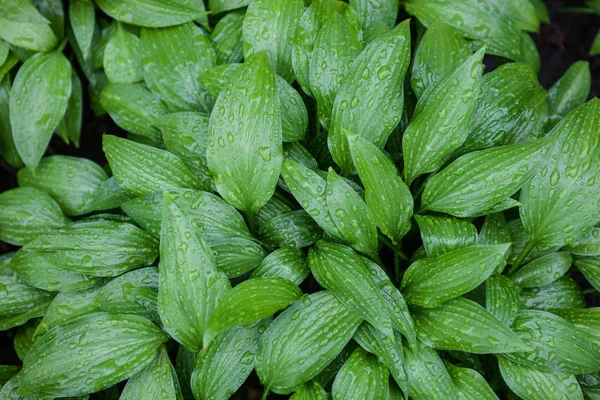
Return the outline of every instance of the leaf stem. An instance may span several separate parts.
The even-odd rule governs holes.
[[[246,212],[246,217],[250,231],[254,236],[256,233],[256,227],[255,216],[255,212]]]
[[[586,295],[590,294],[594,294],[598,292],[595,288],[590,288],[592,289],[587,289],[582,291],[582,294]]]
[[[387,247],[391,249],[393,249],[396,247],[387,237],[382,234],[379,234],[379,240]]]
[[[533,249],[535,247],[535,243],[533,241],[529,241],[519,255],[517,259],[513,264],[508,271],[509,276],[515,273],[520,267],[525,259]]]
[[[284,203],[289,207],[294,210],[297,206],[289,199],[284,195],[277,191],[275,191],[272,196]]]
[[[267,386],[264,391],[261,397],[261,400],[266,400],[268,396],[268,395],[270,392],[270,388]]]

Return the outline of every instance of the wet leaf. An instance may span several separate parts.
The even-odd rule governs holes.
[[[71,92],[66,111],[62,119],[56,128],[56,133],[64,140],[68,143],[72,141],[75,146],[79,148],[83,115],[83,96],[81,82],[76,72],[72,70],[71,79]]]
[[[574,259],[574,264],[577,268],[584,276],[589,283],[595,288],[600,291],[600,258],[592,257],[582,257]]]
[[[486,245],[507,243],[512,241],[509,229],[504,214],[500,213],[486,215],[483,226],[479,234],[478,243]]]
[[[486,306],[487,311],[500,321],[510,328],[517,316],[520,307],[519,300],[519,289],[510,279],[503,275],[495,274],[486,280],[485,286]]]
[[[547,126],[547,131],[552,128],[573,109],[584,103],[587,99],[590,91],[591,79],[589,63],[586,61],[577,61],[571,65],[563,75],[548,91],[548,101],[549,116]]]
[[[243,55],[242,25],[245,13],[243,10],[237,10],[226,14],[216,25],[210,37],[211,42],[215,50],[217,64],[221,64],[238,63],[242,61]]]
[[[389,384],[388,386],[389,373],[386,367],[378,361],[376,357],[365,352],[365,351],[357,347],[337,374],[332,387],[332,395],[334,398],[355,399],[375,398],[386,399],[389,395]]]
[[[35,7],[32,1],[20,0],[9,0],[3,2],[0,12],[0,38],[12,45],[33,51],[49,51],[57,45],[57,39],[51,28],[50,21],[43,16]]]
[[[290,400],[327,400],[327,395],[325,391],[318,382],[314,381],[309,381],[300,387],[290,398]]]
[[[578,330],[582,332],[596,345],[600,344],[600,330],[598,329],[600,326],[600,308],[593,307],[595,308],[565,308],[552,310],[553,313],[563,318],[574,325]]]
[[[415,218],[421,231],[421,236],[426,252],[429,257],[436,257],[445,253],[474,245],[477,241],[477,231],[474,225],[467,221],[456,218],[421,215],[416,215]]]
[[[122,82],[120,83],[135,83],[143,80],[142,71],[142,59],[140,45],[140,39],[135,35],[124,30],[121,24],[117,22],[117,29],[108,42],[105,49],[103,62],[104,70],[110,83]]]
[[[459,398],[462,400],[481,400],[485,399],[489,400],[498,399],[498,398],[485,379],[482,375],[473,369],[458,367],[446,362],[445,366],[453,381]]]
[[[574,242],[564,247],[564,249],[570,252],[575,255],[582,256],[596,256],[600,255],[600,228],[596,227],[593,227],[580,237]]]
[[[393,28],[396,23],[396,19],[398,15],[399,4],[394,0],[351,0],[350,4],[356,11],[359,20],[363,30],[367,31],[378,24],[383,23]]]
[[[29,321],[25,324],[19,327],[16,332],[13,342],[13,346],[20,360],[23,361],[30,349],[34,342],[34,334],[38,325],[40,320],[35,319]]]
[[[130,24],[145,27],[165,27],[182,24],[196,19],[206,14],[205,11],[195,9],[181,4],[182,2],[174,0],[96,0],[96,4],[100,9],[113,18],[119,21]]]
[[[16,168],[23,166],[23,162],[15,146],[10,119],[10,114],[9,107],[11,87],[10,79],[2,79],[2,67],[0,64],[0,154],[4,160],[12,166]]]
[[[39,305],[47,303],[52,299],[52,294],[28,285],[20,279],[16,273],[6,266],[3,265],[0,271],[0,283],[3,289],[0,293],[0,315],[5,316],[20,314],[26,312]]]
[[[322,231],[308,213],[303,210],[296,210],[280,214],[270,219],[265,224],[259,224],[259,228],[257,234],[263,244],[267,246],[275,247],[294,246],[300,248],[309,246],[316,242],[322,235]]]
[[[294,247],[283,247],[268,255],[256,268],[252,273],[251,278],[268,277],[277,277],[286,279],[298,285],[309,275],[310,271],[307,262],[306,257],[302,251]]]
[[[535,259],[524,266],[510,277],[520,288],[531,288],[549,284],[555,281],[565,274],[569,269],[572,263],[573,259],[568,252],[556,252]]]
[[[586,303],[582,292],[578,284],[570,277],[565,276],[553,282],[542,286],[523,290],[520,294],[520,302],[522,308],[531,309],[537,309],[551,311],[555,309],[585,307]]]
[[[92,0],[75,0],[69,2],[69,21],[78,45],[84,60],[89,57],[93,39],[95,16],[95,8]]]
[[[118,207],[134,196],[128,192],[117,183],[115,178],[111,177],[99,185],[93,193],[93,197],[91,201],[87,203],[86,208],[87,212],[113,209]]]

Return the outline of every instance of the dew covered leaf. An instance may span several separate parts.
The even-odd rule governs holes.
[[[259,224],[259,228],[257,234],[263,244],[267,246],[275,247],[294,246],[299,248],[308,247],[322,237],[322,231],[309,214],[303,210],[296,210],[277,215],[264,223]]]
[[[478,372],[473,369],[454,366],[447,361],[445,364],[447,370],[451,377],[456,389],[458,395],[461,400],[497,400],[498,398],[483,376]]]
[[[537,287],[525,289],[521,292],[519,297],[522,308],[529,309],[537,309],[551,311],[563,308],[572,308],[585,307],[586,303],[581,289],[575,280],[568,276],[564,276],[551,283]]]
[[[484,222],[478,237],[478,243],[486,245],[507,243],[512,241],[509,227],[503,212],[486,215]]]
[[[242,28],[245,12],[244,10],[238,10],[226,14],[223,18],[219,20],[211,34],[210,39],[213,46],[215,48],[217,64],[221,64],[238,63],[242,61],[243,55],[243,47]]]
[[[516,273],[512,274],[510,278],[521,288],[531,288],[549,284],[557,280],[567,272],[571,266],[573,259],[571,255],[567,252],[562,251],[553,253],[537,258],[520,268]]]
[[[78,148],[80,144],[81,131],[83,116],[83,95],[82,84],[80,79],[76,72],[72,69],[71,78],[71,92],[66,110],[62,119],[56,128],[56,133],[64,140],[68,143],[72,142]]]
[[[578,330],[582,332],[596,345],[600,344],[600,308],[595,307],[593,308],[565,308],[552,310],[553,313],[563,318],[574,325]]]
[[[359,347],[353,352],[337,374],[332,386],[332,394],[333,398],[353,399],[362,399],[369,398],[386,399],[389,395],[389,372],[385,366],[379,362],[375,356],[367,353]]]
[[[382,23],[392,28],[395,26],[399,7],[398,3],[394,0],[350,0],[350,4],[356,11],[358,18],[363,30],[367,31],[375,26]]]
[[[445,253],[467,247],[473,245],[477,242],[477,229],[473,224],[465,220],[451,217],[443,217],[423,215],[416,215],[415,218],[421,231],[421,235],[426,253],[430,257],[436,257]]]
[[[589,283],[597,290],[600,290],[600,258],[596,257],[579,257],[574,259],[574,264],[577,268],[584,276]]]
[[[486,310],[497,319],[506,325],[511,327],[516,318],[520,307],[519,300],[519,288],[506,276],[498,274],[494,274],[486,280],[485,287]]]
[[[290,398],[290,400],[327,400],[327,394],[320,384],[315,381],[309,381],[300,387]]]
[[[572,243],[564,247],[564,250],[568,251],[575,255],[582,256],[600,256],[600,227],[593,227],[585,233]]]
[[[577,61],[571,65],[563,75],[548,91],[548,108],[549,115],[547,125],[548,131],[552,128],[573,109],[584,103],[587,99],[590,91],[591,79],[590,67],[588,61]]]
[[[250,278],[267,277],[277,277],[286,279],[298,285],[308,276],[310,272],[306,258],[303,252],[296,247],[283,247],[277,250],[265,257],[253,272]]]
[[[90,56],[90,52],[92,48],[93,37],[95,25],[95,8],[92,0],[74,0],[69,2],[69,6],[68,10],[70,25],[76,40],[78,46],[85,61]]]
[[[0,154],[7,163],[16,168],[23,166],[23,162],[15,146],[10,119],[10,113],[9,109],[11,86],[10,79],[3,79],[3,66],[6,66],[12,56],[13,55],[9,55],[9,60],[6,61],[4,65],[0,65]],[[17,63],[16,56],[13,64]]]
[[[18,0],[4,0],[0,9],[0,38],[12,45],[32,51],[41,51],[45,52],[49,51],[56,46],[58,40],[51,28],[50,21],[43,16],[35,7],[32,1]]]
[[[0,293],[0,315],[5,316],[15,315],[26,312],[40,304],[47,303],[52,299],[52,294],[43,290],[30,286],[21,280],[15,272],[3,265],[0,271],[0,283],[3,289]]]
[[[167,27],[182,24],[196,19],[206,15],[206,11],[192,8],[182,4],[183,2],[175,0],[96,0],[95,3],[104,13],[117,20],[125,23],[145,27]]]
[[[140,39],[135,35],[126,31],[119,22],[115,32],[107,43],[104,53],[104,58],[103,62],[104,70],[110,83],[120,82],[125,83],[135,83],[143,80],[142,71],[142,62],[140,44]]]

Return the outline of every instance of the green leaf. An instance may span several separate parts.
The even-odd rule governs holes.
[[[595,36],[591,47],[589,53],[590,56],[595,56],[599,54],[600,54],[600,29],[597,34]]]
[[[332,362],[350,340],[362,319],[355,314],[338,301],[334,295],[327,291],[322,291],[310,295],[285,310],[271,323],[262,336],[256,360],[256,371],[263,384],[275,393],[288,394],[292,392],[300,385],[310,380]]]
[[[52,263],[63,269],[91,276],[115,276],[135,268],[149,265],[157,258],[157,241],[144,231],[131,224],[124,222],[103,221],[91,222],[80,222],[58,229],[52,233],[40,236],[26,245],[24,249],[28,251],[32,250],[38,252]]]
[[[347,139],[348,135],[359,135],[382,149],[390,134],[399,121],[403,111],[403,93],[402,84],[410,59],[410,36],[408,20],[369,44],[354,61],[335,98],[330,129],[328,133],[328,146],[335,161],[345,174],[353,170]]]
[[[345,77],[347,76],[352,64],[361,51],[361,44],[357,30],[338,11],[333,11],[330,17],[325,20],[323,25],[316,36],[309,66],[308,78],[311,92],[317,102],[317,111],[319,119],[324,128],[329,130],[335,98]]]
[[[166,109],[158,98],[139,84],[113,83],[106,86],[102,91],[100,95],[100,102],[103,108],[107,111],[118,126],[129,132],[144,136],[157,141],[160,140],[160,132],[157,127],[158,119],[167,113]]]
[[[482,77],[478,97],[477,105],[472,119],[470,133],[461,150],[464,152],[499,146],[519,143],[535,139],[543,134],[543,125],[547,117],[546,92],[538,81],[537,74],[528,65],[521,63],[510,63],[502,66]],[[504,112],[497,112],[500,108]]]
[[[583,395],[575,377],[572,375],[557,375],[544,373],[532,368],[514,363],[502,357],[498,357],[499,366],[502,377],[512,391],[525,400],[583,400]]]
[[[50,299],[47,299],[47,301],[41,303],[26,311],[22,313],[14,314],[6,316],[0,316],[0,331],[6,331],[13,328],[20,326],[24,324],[31,319],[42,317],[45,313],[50,303]]]
[[[52,294],[28,285],[19,278],[15,272],[8,268],[3,268],[0,271],[0,284],[3,290],[0,293],[0,315],[7,316],[24,313],[41,304],[48,303],[52,298]]]
[[[2,79],[3,75],[2,70],[3,65],[0,65],[0,154],[6,162],[15,168],[19,168],[24,164],[15,146],[10,119],[10,113],[9,109],[11,86],[10,79]],[[6,65],[13,56],[11,55],[4,65]]]
[[[572,243],[564,247],[564,249],[576,255],[581,256],[600,256],[600,228],[596,227],[591,228],[585,233]]]
[[[201,73],[213,66],[216,62],[216,55],[209,41],[192,22],[182,25],[160,29],[141,29],[141,38],[142,61],[144,78],[150,90],[164,101],[167,106],[172,112],[183,111],[195,111],[210,112],[213,100],[201,87],[198,80]]]
[[[132,84],[140,81],[144,79],[142,75],[142,62],[140,44],[140,39],[135,35],[124,30],[119,22],[117,25],[117,29],[108,42],[105,49],[104,54],[103,66],[109,82],[114,83],[118,82]]]
[[[275,77],[263,53],[246,62],[239,78],[219,95],[210,119],[211,138],[207,152],[208,166],[215,179],[217,190],[226,201],[237,208],[253,214],[266,203],[273,194],[281,168],[282,156],[280,111],[275,83]]]
[[[426,253],[430,257],[436,257],[445,253],[474,245],[477,241],[477,230],[473,224],[465,220],[461,220],[457,218],[420,215],[414,215],[421,231],[421,235]]]
[[[159,345],[167,340],[167,336],[157,327],[149,321],[141,317],[131,315],[125,316],[117,316],[101,313],[92,313],[54,327],[34,343],[27,356],[21,374],[20,393],[30,397],[52,397],[75,396],[95,392],[108,387],[135,374],[151,361]],[[86,374],[79,374],[81,361],[80,352],[85,353]]]
[[[293,82],[294,78],[292,67],[292,41],[295,30],[295,23],[301,16],[303,12],[303,0],[290,0],[282,2],[277,0],[255,0],[250,3],[243,21],[243,53],[245,59],[264,50],[268,60],[275,72],[289,82]]]
[[[293,160],[302,164],[308,168],[314,170],[318,170],[318,164],[316,160],[310,152],[301,144],[297,142],[290,143],[284,143],[283,148],[284,157]]]
[[[545,154],[554,143],[553,138],[545,138],[524,143],[499,147],[469,153],[459,158],[428,181],[422,196],[422,209],[443,212],[463,218],[479,214],[493,207],[500,202],[506,200],[530,180],[545,162]],[[494,191],[484,190],[490,185],[494,186]]]
[[[353,399],[364,399],[366,398],[387,399],[389,395],[389,373],[386,367],[381,364],[376,357],[365,352],[364,350],[357,348],[344,364],[336,376],[332,388],[332,395],[334,398]]]
[[[548,92],[548,101],[549,116],[547,126],[547,131],[552,128],[572,110],[583,104],[586,100],[590,91],[591,81],[590,67],[588,61],[578,61],[573,63],[558,81],[552,86]]]
[[[221,64],[238,63],[242,61],[243,56],[242,25],[245,13],[243,10],[237,10],[226,14],[216,25],[210,37],[211,42],[215,50],[217,64]]]
[[[254,368],[255,358],[258,349],[260,336],[264,332],[269,321],[262,321],[250,327],[235,327],[219,335],[206,351],[201,351],[196,358],[194,371],[191,377],[191,387],[196,398],[205,399],[228,399],[244,382]]]
[[[348,308],[368,321],[388,337],[393,335],[390,317],[382,295],[375,281],[358,255],[351,249],[342,245],[319,241],[310,249],[308,258],[310,267],[314,277],[321,286],[329,290]]]
[[[495,274],[486,279],[485,288],[486,307],[487,311],[504,324],[511,327],[518,314],[519,308],[519,289],[514,282],[505,276],[499,274]]]
[[[165,189],[188,188],[197,188],[202,185],[186,167],[180,158],[166,151],[111,135],[103,135],[103,149],[118,184],[131,193],[137,195],[144,195]]]
[[[395,26],[398,13],[399,5],[397,1],[393,0],[350,0],[350,4],[356,11],[359,20],[363,30],[367,31],[374,26],[378,24],[383,23],[393,28]]]
[[[89,57],[92,45],[94,31],[95,11],[94,3],[90,0],[74,0],[69,2],[69,18],[70,24],[78,46],[85,61]]]
[[[212,252],[200,234],[194,230],[194,226],[187,214],[183,211],[179,207],[169,195],[165,192],[165,205],[161,230],[160,252],[161,258],[158,304],[161,319],[167,332],[190,350],[197,351],[201,348],[202,338],[211,315],[222,297],[230,286],[226,276],[217,269]],[[202,297],[198,298],[197,293],[203,293]]]
[[[308,124],[308,116],[305,104],[299,93],[288,83],[280,76],[276,74],[276,86],[280,104],[282,131],[282,137],[285,142],[295,142],[303,139],[307,130]]]
[[[134,400],[146,398],[181,399],[182,395],[177,376],[168,356],[165,346],[161,344],[154,359],[140,372],[129,379],[120,396],[120,400]]]
[[[182,24],[196,19],[206,14],[206,12],[188,7],[175,0],[96,0],[96,4],[100,9],[111,17],[119,21],[130,24],[145,27],[159,28]]]
[[[414,319],[418,339],[425,344],[439,350],[455,350],[478,354],[522,352],[532,349],[503,323],[475,302],[461,297],[448,301],[435,308],[412,308],[412,315]]]
[[[63,215],[58,204],[54,201],[50,195],[39,189],[31,187],[23,187],[21,188],[15,188],[5,191],[0,194],[0,240],[15,245],[24,245],[41,235],[51,232],[53,229],[61,227],[71,222],[68,218]]]
[[[56,133],[64,140],[68,143],[73,142],[75,146],[79,148],[83,115],[83,108],[82,89],[81,82],[76,72],[72,70],[71,79],[71,92],[66,111],[61,121],[56,128]]]
[[[33,51],[49,51],[57,45],[57,39],[52,30],[50,23],[35,7],[31,0],[4,0],[0,9],[0,38],[13,45],[19,47]]]
[[[584,332],[578,330],[575,326],[564,319],[545,311],[535,310],[521,310],[514,324],[514,332],[535,349],[533,351],[522,353],[512,353],[503,355],[508,359],[519,364],[537,369],[542,372],[554,374],[576,374],[591,373],[600,370],[600,358],[597,350]]]
[[[20,369],[20,367],[19,366],[11,365],[0,365],[0,389],[14,376],[17,374]]]
[[[427,89],[421,97],[417,105],[411,121],[403,135],[404,172],[405,180],[409,184],[419,175],[437,170],[443,163],[468,137],[470,126],[470,121],[475,109],[482,69],[481,62],[484,54],[482,49],[470,57],[453,72]]]
[[[571,243],[593,226],[600,220],[597,204],[600,199],[600,182],[597,178],[600,168],[598,138],[597,134],[600,128],[600,100],[594,99],[574,109],[552,130],[551,134],[554,138],[554,145],[546,155],[544,164],[538,174],[523,187],[520,198],[523,205],[520,209],[521,218],[532,243],[539,246],[561,246]]]
[[[274,277],[259,277],[242,282],[223,296],[211,316],[204,332],[203,345],[206,347],[220,333],[237,326],[246,326],[268,317],[300,299],[302,292],[294,283],[282,278]]]
[[[409,380],[409,392],[411,397],[415,400],[459,400],[452,380],[442,361],[439,357],[436,351],[426,346],[419,342],[412,347],[404,346],[405,367]]]
[[[184,399],[193,399],[193,396],[191,386],[191,377],[194,369],[196,357],[200,353],[193,352],[189,350],[184,346],[179,346],[176,358],[175,370],[177,374]]]
[[[296,210],[281,214],[270,219],[265,224],[259,224],[257,235],[264,245],[274,247],[294,246],[299,248],[308,247],[322,237],[322,231],[308,213],[303,210]]]
[[[125,202],[133,197],[132,195],[120,186],[119,186],[114,177],[111,177],[99,185],[93,193],[93,197],[91,201],[87,203],[86,212],[107,210],[119,207]]]
[[[245,7],[249,4],[250,0],[208,0],[208,9],[216,14],[219,13],[240,8]]]
[[[573,259],[568,252],[556,252],[535,259],[524,266],[510,277],[520,288],[531,288],[549,284],[555,281],[565,274],[569,269],[572,263]]]
[[[483,226],[479,234],[478,243],[487,245],[507,243],[512,241],[510,231],[504,215],[505,214],[499,213],[486,215]]]
[[[596,346],[600,344],[600,308],[563,308],[551,311],[555,314],[563,318],[574,325],[577,329],[585,334],[589,340],[591,340]]]
[[[595,288],[600,291],[600,258],[594,257],[582,257],[574,259],[574,264],[577,268],[584,276],[587,281]]]
[[[472,54],[470,45],[454,29],[443,23],[439,22],[435,22],[426,31],[419,43],[414,58],[410,82],[415,95],[420,98],[426,90],[426,89],[433,85],[438,83],[461,66],[468,58]]]
[[[540,22],[546,23],[550,23],[550,21],[549,12],[543,0],[529,0],[529,1],[533,6],[535,10],[535,13]]]
[[[510,255],[508,260],[510,265],[514,263],[522,252],[529,241],[529,239],[521,220],[517,218],[518,219],[513,220],[508,223],[512,244]],[[544,255],[552,253],[558,250],[560,246],[541,246],[539,245],[534,247],[530,253],[525,257],[524,262],[528,262]]]
[[[304,281],[310,272],[305,254],[300,249],[293,247],[283,247],[268,255],[256,268],[252,273],[251,278],[268,277],[277,277],[286,279],[298,285]]]
[[[208,145],[209,135],[209,115],[197,112],[179,112],[165,115],[158,120],[158,126],[162,134],[167,150],[181,157],[198,157],[206,164],[206,150]]]
[[[522,32],[521,43],[521,56],[518,62],[522,62],[528,64],[535,73],[539,74],[541,67],[541,58],[535,42],[530,34],[526,32]]]
[[[522,308],[533,309],[538,309],[552,311],[555,309],[585,307],[586,303],[582,292],[578,284],[571,277],[565,276],[553,282],[542,286],[523,290],[520,295],[520,301]]]
[[[357,135],[348,137],[352,159],[365,189],[365,201],[377,225],[394,243],[398,243],[411,227],[410,220],[413,210],[413,198],[408,188],[399,176],[394,163],[390,160],[374,145],[367,140]]]
[[[87,212],[87,204],[93,200],[96,190],[108,177],[105,172],[99,165],[88,159],[68,156],[57,155],[43,158],[35,169],[26,167],[18,171],[18,178],[19,186],[27,186],[39,188],[50,194],[61,207],[65,214],[71,216],[81,215]]]
[[[327,400],[327,395],[325,391],[318,382],[314,381],[309,381],[300,387],[290,398],[290,400]]]
[[[467,293],[481,284],[494,272],[505,265],[510,244],[484,246],[476,245],[446,253],[434,258],[421,259],[412,264],[407,270],[404,275],[401,288],[408,303],[426,307],[436,307],[444,302]]]
[[[27,60],[19,70],[15,78],[10,99],[10,117],[15,145],[23,161],[28,167],[35,168],[42,157],[54,130],[61,120],[66,110],[71,90],[71,67],[67,59],[58,51],[37,54]]]
[[[344,241],[348,243],[357,250],[373,257],[377,257],[378,244],[377,233],[377,227],[374,219],[368,207],[358,194],[339,176],[330,167],[327,177],[327,182],[325,190],[327,205],[331,219],[338,229]]]
[[[473,369],[454,366],[448,362],[445,362],[445,366],[453,381],[459,398],[462,400],[493,400],[498,398],[488,383],[482,375]]]

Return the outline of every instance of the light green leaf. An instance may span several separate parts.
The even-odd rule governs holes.
[[[45,313],[50,303],[50,299],[47,299],[47,301],[39,303],[39,304],[22,313],[14,314],[6,316],[0,316],[0,331],[6,331],[13,328],[20,326],[24,324],[31,319],[42,317]]]
[[[134,196],[128,192],[117,183],[115,178],[111,177],[99,185],[93,193],[91,201],[86,204],[86,212],[107,210],[119,207],[125,202]]]
[[[308,258],[310,267],[314,277],[321,286],[331,291],[339,301],[351,310],[365,319],[382,332],[386,337],[393,337],[391,322],[387,307],[382,295],[375,281],[360,258],[351,248],[341,245],[319,241],[310,249]]]
[[[520,302],[522,308],[531,309],[537,309],[551,311],[556,309],[585,307],[586,303],[582,292],[578,284],[571,277],[565,276],[553,282],[542,286],[523,290],[520,294]]]
[[[555,281],[565,274],[569,269],[572,263],[573,259],[568,252],[556,252],[535,259],[524,266],[510,277],[520,288],[531,288],[549,284]]]
[[[512,244],[510,255],[508,260],[509,264],[513,264],[522,252],[529,241],[529,238],[522,223],[521,219],[515,219],[508,223]],[[539,245],[534,247],[530,253],[525,257],[524,262],[528,262],[544,255],[552,253],[558,250],[561,246],[541,246]]]
[[[278,0],[253,0],[249,5],[243,23],[243,51],[245,59],[264,50],[268,60],[275,72],[289,82],[293,82],[294,78],[292,67],[292,42],[297,21],[303,14],[303,0],[289,0],[282,2]]]
[[[600,29],[597,34],[595,36],[591,47],[589,53],[590,56],[595,56],[599,54],[600,54]]]
[[[283,148],[284,157],[293,160],[302,164],[308,168],[314,170],[318,170],[318,164],[316,160],[310,152],[301,144],[297,142],[290,143],[284,143]]]
[[[439,350],[455,350],[478,354],[503,353],[520,352],[532,349],[514,333],[507,326],[478,304],[470,300],[459,297],[448,301],[435,308],[412,308],[412,315],[414,319],[418,339],[425,344]]]
[[[210,37],[211,42],[215,50],[217,64],[221,64],[238,63],[242,61],[243,56],[242,25],[245,13],[245,10],[238,10],[226,14],[216,25]]]
[[[574,264],[577,268],[584,276],[589,283],[595,288],[600,291],[600,258],[594,257],[582,257],[574,259]]]
[[[263,53],[246,62],[239,78],[219,95],[210,119],[211,138],[207,152],[208,166],[215,179],[217,190],[226,201],[237,208],[252,214],[262,207],[273,194],[281,168],[282,154],[281,118],[276,88],[275,77]]]
[[[114,83],[118,82],[125,83],[135,83],[144,79],[142,75],[142,62],[140,46],[140,39],[135,35],[124,30],[121,24],[117,22],[117,29],[108,42],[105,49],[104,54],[103,66],[109,82]]]
[[[378,24],[383,23],[392,28],[395,26],[398,13],[399,5],[397,1],[393,0],[350,0],[350,5],[355,9],[362,28],[366,31]]]
[[[404,173],[405,181],[409,184],[419,175],[437,170],[452,152],[462,145],[468,136],[470,127],[470,121],[475,109],[477,93],[482,70],[481,62],[485,52],[481,50],[470,57],[453,72],[427,89],[421,97],[417,105],[411,121],[403,135]]]
[[[589,229],[586,233],[581,236],[574,242],[564,247],[564,250],[571,252],[573,254],[580,256],[600,256],[600,227],[594,227]]]
[[[101,313],[92,313],[54,327],[34,343],[27,356],[21,373],[20,394],[31,397],[52,397],[75,396],[95,392],[113,385],[135,374],[151,361],[159,345],[167,340],[167,336],[156,326],[144,318],[132,315],[124,316],[117,316]],[[82,350],[86,355],[85,363],[87,370],[87,374],[79,374],[81,359],[79,355]]]
[[[11,54],[5,64],[0,66],[0,154],[6,162],[15,168],[23,167],[23,162],[15,146],[10,119],[10,113],[9,109],[11,86],[10,79],[3,79],[3,66],[6,66],[14,56]],[[17,63],[16,58],[13,64]]]
[[[276,86],[280,104],[282,131],[283,140],[287,142],[295,142],[303,139],[307,130],[308,124],[308,116],[305,104],[299,93],[288,83],[280,76],[276,74]]]
[[[547,131],[552,128],[572,110],[585,102],[590,91],[591,79],[589,63],[586,61],[577,61],[571,65],[563,75],[550,89],[548,93],[548,100],[549,116],[547,126]]]
[[[97,6],[108,15],[117,20],[126,23],[139,26],[156,28],[161,27],[165,27],[182,24],[196,19],[206,14],[206,12],[188,7],[175,0],[96,0]]]
[[[386,367],[378,361],[376,357],[365,352],[364,350],[357,348],[350,356],[337,374],[332,387],[332,394],[333,398],[341,398],[350,400],[370,398],[377,399],[387,399],[389,396],[389,373]]]
[[[244,7],[249,4],[250,0],[208,0],[208,9],[216,14],[216,13],[220,13],[226,11]]]
[[[583,400],[583,395],[580,387],[576,379],[573,375],[557,375],[544,373],[532,368],[514,363],[502,357],[498,357],[499,366],[502,377],[512,391],[525,400]]]
[[[5,191],[0,194],[0,240],[15,245],[24,245],[41,235],[51,232],[53,229],[61,227],[71,222],[68,218],[63,215],[58,204],[53,200],[51,196],[39,189],[30,187],[23,187],[21,188],[15,188]]]
[[[71,93],[71,67],[67,59],[58,50],[50,53],[39,53],[25,61],[15,77],[10,99],[10,118],[15,145],[23,161],[28,167],[35,168],[42,157],[54,130],[61,120],[67,108],[69,97]]]
[[[93,36],[94,31],[95,11],[94,3],[90,0],[74,0],[69,2],[69,18],[72,30],[82,55],[85,61],[89,57],[92,46]]]
[[[209,135],[209,115],[197,112],[179,112],[165,115],[158,120],[158,126],[162,134],[167,150],[181,157],[198,157],[206,164],[206,149],[208,145]]]
[[[541,67],[541,58],[536,44],[534,40],[530,34],[526,32],[522,32],[521,43],[521,56],[518,61],[528,64],[535,73],[539,74]]]
[[[325,391],[318,382],[314,381],[309,381],[300,387],[290,398],[290,400],[327,400],[327,395]]]
[[[509,228],[503,213],[501,212],[493,214],[490,214],[486,216],[478,238],[478,243],[487,245],[507,243],[512,241]]]
[[[510,279],[503,275],[498,274],[494,274],[487,279],[485,285],[485,290],[486,308],[493,316],[506,325],[511,327],[518,314],[519,308],[519,288]]]
[[[290,281],[297,285],[303,282],[310,273],[306,257],[302,251],[294,247],[283,247],[268,255],[256,268],[252,273],[251,278],[268,277],[279,277]]]
[[[353,170],[347,139],[348,135],[359,135],[382,149],[388,137],[399,121],[403,110],[403,81],[410,59],[410,36],[408,20],[371,43],[358,56],[346,76],[334,101],[331,125],[328,134],[328,146],[335,161],[345,174]]]
[[[540,22],[546,23],[550,23],[550,21],[549,12],[543,0],[529,0],[529,1],[533,6],[535,10],[535,13]]]
[[[76,72],[72,70],[71,79],[71,92],[66,111],[62,119],[56,128],[56,132],[66,143],[73,142],[75,147],[79,147],[83,114],[83,108],[82,89],[81,82]]]
[[[477,230],[473,224],[465,220],[451,217],[444,217],[421,215],[415,215],[415,219],[419,226],[425,250],[429,257],[436,257],[445,253],[474,245],[477,241]]]
[[[65,23],[63,2],[60,0],[34,0],[34,5],[38,10],[50,23],[51,28],[58,40],[62,40],[65,34],[64,21]]]
[[[52,298],[52,294],[28,285],[19,278],[15,272],[8,268],[3,268],[0,271],[0,283],[3,289],[0,293],[0,315],[5,316],[20,314],[26,312],[40,304],[49,303]]]
[[[2,66],[5,62],[9,56],[10,52],[10,45],[6,42],[1,39],[0,40],[0,66]],[[2,79],[0,76],[0,80]]]
[[[467,41],[460,36],[456,31],[447,25],[441,22],[435,22],[426,31],[420,41],[415,54],[412,69],[410,82],[413,90],[417,97],[421,97],[425,90],[434,84],[438,83],[448,75],[453,72],[471,56],[471,48]]]
[[[443,212],[460,217],[468,217],[484,212],[500,202],[506,200],[530,180],[546,161],[545,155],[554,142],[554,138],[545,138],[524,143],[499,147],[469,153],[459,158],[434,176],[428,181],[422,196],[422,209]],[[485,190],[491,185],[495,187],[493,191]]]
[[[13,45],[19,47],[33,51],[49,51],[57,45],[57,39],[52,30],[50,23],[35,7],[31,0],[4,0],[0,9],[0,38]]]
[[[498,398],[485,379],[482,375],[473,369],[454,366],[448,362],[445,363],[446,368],[454,383],[459,399],[464,400],[497,400]]]
[[[262,336],[256,360],[256,371],[263,384],[275,393],[288,394],[292,392],[300,385],[310,380],[332,362],[350,340],[362,319],[348,309],[336,299],[334,295],[327,291],[322,291],[310,295],[297,302],[283,312],[271,323]],[[313,352],[314,347],[319,350]]]
[[[484,246],[476,245],[446,253],[437,257],[421,259],[412,264],[404,274],[401,289],[408,303],[426,307],[435,307],[446,301],[467,293],[481,284],[494,272],[505,265],[510,244]]]
[[[259,224],[257,235],[264,245],[274,247],[294,246],[299,248],[308,247],[322,237],[322,231],[309,214],[303,210],[296,210],[280,214],[270,219],[263,224]]]
[[[574,325],[577,329],[585,334],[596,346],[600,344],[600,308],[593,307],[595,308],[567,308],[552,310],[553,313],[563,318]]]
[[[596,178],[600,171],[600,148],[598,144],[599,138],[597,134],[600,129],[600,100],[594,99],[574,109],[550,133],[554,138],[554,145],[546,155],[544,164],[537,175],[523,187],[519,200],[524,204],[520,209],[521,218],[531,241],[538,246],[561,246],[572,243],[600,220],[597,204],[600,200],[600,180]]]

